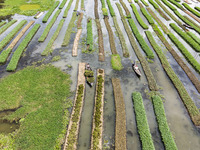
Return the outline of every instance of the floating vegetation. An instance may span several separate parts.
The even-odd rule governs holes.
[[[4,21],[0,22],[0,27],[6,24],[6,23],[7,22]]]
[[[18,21],[16,20],[12,20],[9,22],[1,28],[0,29],[0,35],[5,31],[12,25]]]
[[[121,4],[125,11],[126,15],[127,18],[131,18],[131,16],[130,12],[125,3],[121,0],[119,0]]]
[[[93,50],[93,38],[92,25],[92,19],[88,19],[87,22],[87,37],[86,42],[87,40],[86,44],[89,45],[88,50],[91,51]]]
[[[175,1],[176,0],[167,0],[170,2],[175,5],[180,9],[183,10],[183,6]]]
[[[195,34],[191,32],[187,32],[188,35],[195,41],[199,44],[200,44],[200,38],[197,37],[196,34]]]
[[[198,17],[200,17],[200,13],[196,11],[187,4],[186,3],[182,3],[183,6],[188,10]]]
[[[115,13],[110,1],[111,0],[106,0],[108,5],[111,16],[114,17],[115,15]]]
[[[149,23],[150,24],[154,24],[154,20],[152,18],[147,12],[145,8],[140,4],[142,3],[138,3],[138,4],[140,7],[140,9],[142,13]]]
[[[67,1],[68,0],[63,0],[59,7],[59,9],[62,9],[65,5]]]
[[[121,59],[119,54],[112,54],[111,57],[111,63],[112,67],[114,70],[118,70],[119,71],[123,69],[123,65],[121,63]]]
[[[51,61],[51,62],[55,62],[60,60],[61,58],[61,56],[54,56]]]
[[[73,0],[70,0],[64,12],[63,17],[64,18],[66,18],[68,14],[68,12],[71,7]]]

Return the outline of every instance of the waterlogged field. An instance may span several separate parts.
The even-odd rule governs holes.
[[[180,0],[100,0],[22,0],[0,0],[0,104],[0,149],[35,150],[42,149],[76,149],[81,150],[96,149],[111,150],[118,149],[137,150],[141,149],[150,150],[177,150],[199,150],[200,144],[200,45],[199,6],[200,2],[188,0],[191,4]],[[133,67],[134,62],[138,67],[142,76],[137,75]],[[93,71],[85,71],[87,62]]]

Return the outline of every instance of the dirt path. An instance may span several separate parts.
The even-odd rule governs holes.
[[[112,78],[112,82],[114,91],[115,102],[116,118],[115,135],[115,150],[126,150],[126,119],[125,104],[124,102],[122,90],[121,91],[120,79],[116,78]]]

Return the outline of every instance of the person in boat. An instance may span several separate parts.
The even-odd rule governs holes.
[[[91,70],[89,63],[87,63],[86,68],[86,70]]]
[[[78,12],[77,10],[76,16],[79,16],[80,14],[79,10]]]

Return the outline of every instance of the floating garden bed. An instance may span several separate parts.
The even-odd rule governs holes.
[[[67,1],[68,0],[63,0],[59,7],[59,9],[62,9],[65,5]]]
[[[154,24],[154,20],[152,18],[147,12],[145,8],[140,4],[142,3],[138,3],[138,4],[140,7],[140,9],[142,13],[149,23],[150,24]]]
[[[12,39],[21,29],[27,22],[28,21],[24,20],[22,21],[8,34],[0,43],[0,51],[3,50],[3,49]]]
[[[134,92],[132,95],[133,104],[136,118],[137,127],[140,138],[140,140],[142,144],[142,149],[145,150],[155,150],[155,149],[152,138],[149,127],[146,114],[143,103],[143,100],[141,94],[138,92]]]
[[[76,36],[74,40],[74,42],[72,50],[72,56],[77,56],[78,52],[77,53],[78,46],[79,42],[78,44],[82,31],[82,29],[78,29]]]
[[[111,0],[106,0],[108,5],[109,10],[112,17],[116,16],[115,15],[115,13],[110,1]]]
[[[123,64],[122,66],[120,55],[118,54],[112,54],[111,57],[111,63],[112,67],[114,70],[118,70],[119,71],[123,69]]]
[[[42,21],[44,23],[46,23],[53,12],[57,7],[58,6],[60,2],[58,1],[55,2],[55,3],[49,10],[44,17]]]
[[[200,7],[195,6],[194,8],[200,12]]]
[[[118,150],[126,150],[126,118],[125,105],[123,96],[123,92],[122,92],[120,83],[120,79],[116,78],[112,78],[113,89],[114,93],[115,105],[116,116],[115,131],[115,149]]]
[[[0,27],[1,27],[7,23],[5,21],[1,21],[3,22],[0,22]]]
[[[88,50],[91,51],[93,50],[93,38],[92,25],[92,19],[88,19],[87,22],[87,36],[86,43],[88,46]]]
[[[121,0],[119,0],[121,4],[125,11],[126,15],[127,18],[131,18],[131,16],[130,12],[125,3]]]
[[[140,0],[145,6],[149,6],[149,4],[144,0]]]
[[[174,6],[173,6],[166,0],[162,0],[162,2],[172,10],[172,11],[177,10]]]
[[[11,59],[6,69],[8,71],[15,71],[17,67],[19,60],[22,54],[27,46],[38,30],[40,26],[39,24],[36,24],[26,36],[24,39],[20,44],[13,54]]]
[[[0,35],[4,32],[12,25],[18,21],[16,20],[12,20],[6,24],[1,28],[0,29]]]
[[[195,41],[199,44],[200,44],[200,38],[196,36],[197,35],[191,32],[187,32],[188,35]]]
[[[42,34],[38,40],[39,42],[43,42],[46,38],[48,34],[50,31],[50,30],[57,19],[58,15],[60,14],[61,10],[57,10],[55,14],[49,23],[44,30]]]
[[[200,17],[200,13],[196,11],[187,4],[186,3],[182,3],[183,6],[188,10],[198,17]]]
[[[64,12],[63,17],[64,18],[66,18],[68,14],[68,12],[71,7],[73,0],[70,0]]]
[[[56,39],[57,38],[59,33],[60,33],[60,31],[63,26],[65,20],[63,19],[62,18],[55,32],[48,43],[45,49],[41,54],[43,56],[47,56],[50,52],[51,54],[53,50],[52,49],[53,44]]]
[[[184,9],[182,5],[178,3],[174,0],[168,0],[169,2],[173,4],[177,7],[182,10]]]

